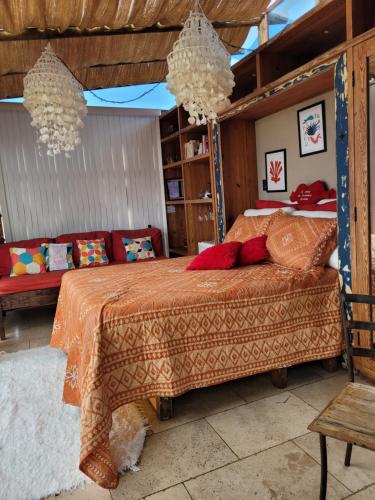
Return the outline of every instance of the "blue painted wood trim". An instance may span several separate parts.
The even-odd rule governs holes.
[[[346,54],[342,54],[337,61],[335,69],[335,93],[336,115],[336,150],[337,172],[338,233],[339,263],[340,282],[344,284],[347,291],[350,291],[352,286],[351,267],[350,240],[350,217],[349,194],[349,157],[348,134],[348,84]]]
[[[219,125],[214,123],[213,128],[213,139],[214,161],[214,169],[215,185],[217,208],[217,224],[218,238],[219,242],[223,242],[225,235],[225,230],[224,199],[223,192],[222,169],[221,163],[220,142]]]

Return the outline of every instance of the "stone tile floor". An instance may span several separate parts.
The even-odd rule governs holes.
[[[140,462],[141,471],[126,473],[115,491],[107,491],[95,485],[59,495],[59,499],[82,500],[132,500],[144,498],[151,500],[267,500],[281,499],[314,500],[319,498],[320,473],[318,436],[307,431],[307,425],[314,417],[339,391],[347,379],[345,371],[341,370],[333,374],[326,373],[317,362],[290,368],[288,386],[284,391],[273,387],[267,374],[255,376],[214,387],[189,392],[175,400],[176,417],[166,422],[159,422],[150,406],[148,417],[154,433],[147,438]],[[375,500],[375,453],[355,447],[350,469],[343,466],[345,444],[328,439],[329,466],[328,499]],[[0,350],[9,352],[41,346],[49,343],[54,312],[53,307],[30,311],[9,313],[6,319],[7,340],[0,342]]]

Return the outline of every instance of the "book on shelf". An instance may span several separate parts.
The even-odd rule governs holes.
[[[202,135],[202,139],[198,140],[194,139],[190,140],[184,144],[185,156],[186,159],[191,158],[195,156],[203,154],[208,153],[209,149],[208,140],[208,136],[206,135]]]

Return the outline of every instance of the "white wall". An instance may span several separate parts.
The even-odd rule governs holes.
[[[164,191],[162,183],[158,112],[153,110],[142,110],[90,108],[81,133],[82,143],[68,160],[62,154],[55,158],[48,157],[43,148],[39,151],[36,141],[36,132],[30,125],[30,116],[21,105],[10,105],[2,104],[0,110],[0,202],[4,220],[5,234],[8,241],[43,236],[53,236],[66,232],[93,230],[141,228],[151,224],[162,229],[166,235],[166,223],[164,203]]]
[[[289,198],[290,193],[301,183],[310,183],[318,179],[326,182],[329,188],[337,188],[336,155],[335,106],[334,91],[329,92],[256,121],[256,139],[259,199],[269,199],[280,200]],[[297,110],[322,100],[325,100],[326,119],[327,151],[322,153],[303,157],[299,157]],[[288,191],[283,193],[268,193],[262,189],[262,181],[265,177],[265,152],[286,148],[287,162],[287,185]]]

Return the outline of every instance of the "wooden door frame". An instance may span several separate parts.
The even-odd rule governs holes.
[[[352,234],[353,238],[352,245],[354,253],[354,260],[352,268],[352,288],[354,293],[370,294],[375,292],[371,288],[371,247],[370,238],[371,234],[370,219],[370,192],[369,141],[369,119],[368,64],[368,58],[375,55],[375,36],[353,47],[350,58],[353,78],[352,92],[349,96],[351,103],[351,124],[352,128],[351,137],[351,157],[353,161],[352,167],[351,190],[353,194]],[[375,378],[375,361],[364,358],[356,359],[356,367],[365,375]],[[355,315],[363,320],[370,319],[371,312],[369,307],[356,305],[353,309]],[[368,334],[360,333],[357,340],[361,346],[369,346],[370,338]]]

